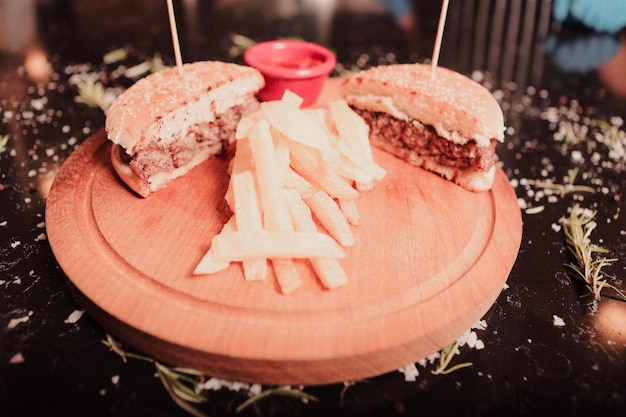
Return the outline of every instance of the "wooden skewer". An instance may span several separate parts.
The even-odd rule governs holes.
[[[433,52],[431,68],[431,78],[435,78],[435,71],[438,64],[443,34],[447,13],[449,2],[449,0],[444,0],[443,2],[439,20],[435,44]]]
[[[167,0],[168,12],[171,31],[174,49],[176,64],[178,68],[180,75],[183,71],[181,54],[179,40],[172,1],[173,0]]]

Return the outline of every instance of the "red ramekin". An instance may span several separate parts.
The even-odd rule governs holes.
[[[333,52],[323,46],[305,41],[291,40],[275,40],[256,44],[247,50],[244,55],[245,62],[262,73],[265,79],[266,85],[258,94],[259,99],[264,101],[281,99],[286,88],[303,98],[302,106],[306,107],[314,103],[318,97],[325,81],[336,64],[336,58]]]

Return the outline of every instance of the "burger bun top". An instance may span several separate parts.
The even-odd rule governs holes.
[[[440,66],[435,69],[434,77],[431,77],[432,69],[431,65],[421,64],[399,64],[397,65],[379,66],[368,69],[346,79],[340,86],[340,92],[349,104],[368,111],[388,113],[392,116],[405,121],[416,120],[425,125],[433,126],[439,135],[458,143],[462,144],[473,138],[479,146],[489,146],[491,139],[504,140],[504,121],[502,111],[494,96],[483,86],[462,74]]]
[[[105,125],[109,140],[123,147],[131,156],[139,149],[148,145],[150,141],[158,140],[163,143],[175,141],[180,133],[180,129],[195,123],[206,122],[248,98],[263,87],[264,79],[260,72],[250,67],[217,61],[201,61],[182,65],[182,71],[174,67],[152,74],[136,82],[114,101],[108,110]]]

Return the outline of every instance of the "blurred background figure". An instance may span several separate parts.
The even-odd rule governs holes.
[[[415,34],[415,15],[412,0],[377,0],[398,25],[407,35],[411,35]]]
[[[611,33],[614,34],[626,27],[626,0],[553,0],[553,17],[555,21],[562,23],[571,23],[580,24],[599,32]]]
[[[626,0],[553,0],[553,20],[561,26],[546,38],[545,47],[546,52],[560,70],[567,74],[581,74],[596,71],[601,81],[609,90],[618,95],[626,97]]]

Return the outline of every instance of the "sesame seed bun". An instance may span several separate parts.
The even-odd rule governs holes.
[[[245,110],[252,104],[258,105],[255,95],[264,86],[264,79],[258,71],[252,68],[235,64],[215,61],[202,61],[183,65],[182,72],[176,67],[152,74],[136,82],[114,101],[107,112],[105,126],[108,139],[118,146],[112,153],[112,162],[121,179],[140,195],[145,196],[165,186],[170,180],[183,174],[222,149],[223,138],[232,136],[234,129],[232,118],[242,115],[229,116],[234,108]],[[155,156],[155,162],[165,167],[156,174],[154,169],[144,173],[138,163],[133,166],[134,160],[142,155],[141,165],[151,164],[149,151]],[[179,163],[176,153],[178,144],[188,139],[189,145],[184,151],[195,155],[184,155],[184,161]],[[219,134],[220,138],[206,138],[207,134]],[[127,154],[129,158],[121,158],[119,148]],[[213,127],[217,125],[223,130],[217,133]],[[130,159],[130,167],[121,167]],[[227,124],[223,119],[225,114],[229,114]],[[157,161],[161,157],[171,159]],[[191,136],[197,136],[196,140],[192,140]]]
[[[504,124],[502,110],[492,94],[480,84],[461,74],[443,67],[437,67],[433,78],[431,66],[422,64],[402,64],[373,67],[346,79],[340,86],[340,94],[353,109],[357,110],[370,125],[370,140],[372,144],[387,151],[412,164],[437,173],[471,191],[484,191],[490,189],[494,178],[495,143],[504,139]]]
[[[431,79],[431,66],[424,64],[402,64],[374,67],[348,78],[340,87],[340,92],[349,104],[372,111],[386,112],[401,120],[417,120],[426,125],[433,126],[439,135],[457,143],[464,143],[471,138],[475,140],[478,145],[487,146],[492,138],[502,142],[504,138],[504,123],[501,108],[491,93],[481,85],[460,73],[441,67],[436,68],[435,77]]]

